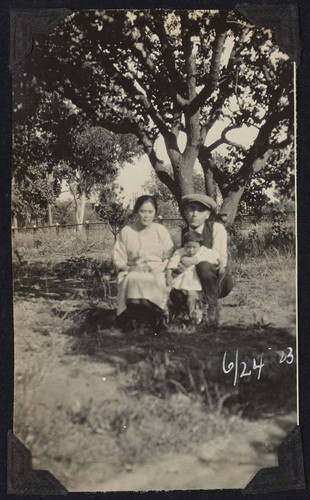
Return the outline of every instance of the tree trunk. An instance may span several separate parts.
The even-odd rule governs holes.
[[[27,209],[25,217],[26,222],[26,226],[30,226],[31,225],[32,217],[29,211]]]
[[[194,193],[193,170],[193,165],[188,165],[182,160],[175,169],[175,179],[178,185],[179,189],[180,197],[185,195]]]
[[[216,200],[217,194],[216,189],[216,185],[214,179],[213,172],[209,169],[204,172],[205,182],[206,194]]]
[[[47,206],[48,224],[50,226],[54,225],[53,224],[52,205],[52,204],[48,202]],[[53,172],[49,172],[48,174],[47,172],[47,179],[49,186],[53,186],[54,179],[54,175]]]
[[[176,197],[181,215],[184,219],[183,206],[181,202],[182,197],[189,194],[193,194],[195,191],[194,187],[193,174],[193,167],[189,165],[188,166],[183,162],[179,162],[179,164],[173,168],[174,172],[174,176],[177,188],[178,196]]]
[[[244,192],[247,186],[251,181],[253,175],[261,170],[265,167],[274,150],[270,147],[264,151],[260,151],[259,155],[255,149],[250,150],[237,176],[231,184],[230,186],[225,189],[223,198],[224,200],[220,212],[222,214],[227,214],[227,223],[233,223],[237,213],[239,203]]]
[[[75,212],[75,219],[77,226],[76,230],[78,231],[82,231],[83,230],[83,226],[82,225],[84,221],[85,210],[86,200],[86,195],[85,190],[82,190],[81,194],[82,195],[78,196],[76,184],[73,180],[73,182],[68,182],[69,188],[71,193],[73,197]]]
[[[83,230],[83,226],[82,225],[84,221],[86,198],[85,191],[82,191],[80,197],[76,199],[75,208],[75,215],[77,227],[77,231],[81,231]]]
[[[53,220],[52,209],[52,205],[49,203],[48,202],[47,209],[48,221],[48,225],[51,226],[53,225]]]
[[[212,197],[216,202],[217,200],[218,190],[222,195],[222,192],[225,188],[228,182],[224,173],[223,173],[217,167],[213,158],[211,154],[205,146],[202,146],[200,149],[198,158],[202,167],[204,175],[205,182],[205,186],[206,194]]]
[[[240,187],[236,190],[232,190],[228,192],[228,193],[225,197],[220,210],[220,214],[227,214],[227,223],[229,224],[233,223],[237,214],[239,203],[240,201],[246,186],[245,185],[241,187]]]

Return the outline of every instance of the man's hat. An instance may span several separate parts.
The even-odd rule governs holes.
[[[190,195],[186,195],[181,198],[182,204],[186,205],[192,202],[196,202],[200,203],[208,208],[212,210],[216,210],[217,206],[216,202],[209,196],[202,194],[192,194]]]

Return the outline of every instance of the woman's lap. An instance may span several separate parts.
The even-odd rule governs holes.
[[[126,276],[119,286],[119,308],[118,315],[127,308],[127,304],[138,304],[143,307],[150,303],[162,310],[165,310],[167,301],[167,292],[164,273],[160,273],[150,272],[146,273],[133,271]]]

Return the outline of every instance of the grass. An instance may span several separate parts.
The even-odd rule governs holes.
[[[229,415],[220,402],[212,412],[207,410],[204,400],[190,393],[174,392],[164,398],[131,386],[132,375],[121,369],[117,370],[112,382],[115,386],[108,397],[98,390],[94,398],[90,388],[80,386],[80,381],[89,376],[90,385],[104,383],[96,375],[101,365],[92,363],[90,358],[80,353],[75,364],[70,353],[63,357],[67,338],[61,334],[67,329],[69,319],[51,314],[50,305],[44,298],[38,301],[20,303],[15,306],[15,329],[18,334],[23,324],[23,335],[18,335],[16,349],[14,432],[32,451],[35,467],[47,469],[68,487],[73,486],[77,474],[92,463],[104,463],[102,477],[107,479],[129,465],[141,463],[159,456],[165,452],[182,450],[188,445],[239,430],[242,425],[242,417]],[[68,370],[73,365],[75,370]]]
[[[49,470],[69,488],[74,486],[76,476],[93,463],[102,464],[102,479],[106,479],[135,464],[147,462],[172,451],[183,450],[192,445],[236,432],[242,434],[250,428],[251,421],[295,410],[295,365],[280,365],[278,361],[280,351],[295,342],[289,330],[294,328],[295,260],[292,251],[275,245],[261,252],[256,249],[244,255],[236,253],[231,268],[235,283],[234,291],[222,301],[221,327],[218,332],[211,331],[198,335],[176,330],[165,336],[122,332],[114,327],[115,290],[107,288],[115,277],[111,261],[89,251],[80,255],[75,255],[76,235],[68,242],[45,242],[33,249],[27,238],[14,241],[17,249],[25,248],[22,264],[17,268],[15,287],[15,330],[16,348],[14,432],[32,450],[35,467]],[[233,359],[237,347],[243,360],[250,364],[254,356],[264,351],[266,364],[261,380],[242,378],[234,388],[231,373],[228,377],[221,371],[223,352],[228,351],[228,362]]]
[[[13,243],[14,250],[17,250],[23,260],[28,261],[59,257],[75,257],[82,256],[90,252],[95,253],[108,253],[110,259],[114,241],[112,233],[104,226],[100,226],[87,233],[84,231],[77,232],[72,228],[61,228],[58,233],[55,228],[38,229],[35,233],[33,230],[17,232],[14,236]]]

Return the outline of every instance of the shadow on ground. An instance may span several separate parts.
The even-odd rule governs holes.
[[[209,406],[229,406],[231,411],[255,417],[277,413],[295,411],[296,405],[296,365],[290,353],[290,348],[295,352],[295,340],[287,330],[262,323],[248,325],[225,322],[217,331],[212,330],[188,332],[174,327],[164,334],[151,328],[142,334],[137,331],[123,331],[115,327],[115,305],[116,285],[111,264],[87,257],[80,257],[42,266],[41,262],[28,263],[15,274],[15,298],[41,298],[54,300],[53,313],[64,318],[64,333],[70,337],[70,354],[87,355],[95,361],[107,362],[118,368],[120,373],[125,376],[126,387],[142,390],[164,397],[172,392],[195,393],[204,399]],[[224,352],[227,356],[223,365]]]
[[[112,299],[117,293],[117,286],[115,282],[115,272],[113,264],[109,261],[102,261],[89,257],[76,257],[58,262],[26,262],[19,266],[13,263],[14,286],[14,293],[17,298],[41,298],[61,301],[68,299],[80,299],[99,298],[108,301]]]
[[[70,354],[87,355],[95,361],[108,362],[117,367],[125,377],[127,387],[146,391],[165,398],[172,392],[195,393],[204,399],[210,407],[226,405],[235,413],[241,412],[249,417],[267,416],[276,413],[295,411],[296,405],[296,370],[295,361],[290,353],[295,353],[294,339],[286,330],[266,325],[260,326],[226,325],[216,330],[195,331],[191,333],[171,327],[169,332],[162,333],[151,328],[143,332],[135,331],[123,331],[115,327],[115,311],[98,304],[93,307],[79,308],[71,313],[71,321],[64,330],[65,334],[70,336]],[[54,307],[53,313],[62,316],[61,308]]]

